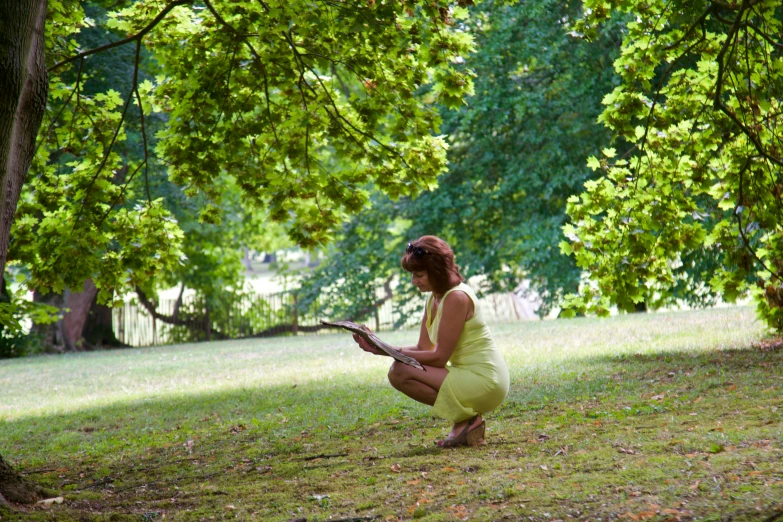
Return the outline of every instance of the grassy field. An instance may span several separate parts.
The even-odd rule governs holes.
[[[507,403],[487,417],[487,445],[443,451],[433,445],[450,427],[423,407],[393,391],[385,379],[389,359],[363,354],[345,334],[238,341],[0,361],[0,452],[29,477],[65,500],[14,513],[0,509],[0,520],[207,520],[310,521],[603,520],[731,520],[764,521],[783,520],[783,344],[767,338],[748,307],[716,310],[497,325],[492,328],[512,371],[512,387]],[[416,333],[400,332],[383,336],[393,344],[413,344]]]

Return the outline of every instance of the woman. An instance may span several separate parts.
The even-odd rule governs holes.
[[[422,292],[430,292],[422,320],[418,344],[412,347],[398,348],[401,352],[417,360],[425,367],[426,372],[396,361],[391,366],[388,376],[393,387],[415,400],[432,406],[432,413],[453,422],[453,427],[447,438],[438,442],[438,446],[449,447],[477,444],[483,440],[486,425],[482,415],[497,408],[506,397],[509,385],[508,369],[478,309],[476,295],[465,283],[454,260],[454,253],[447,243],[434,236],[424,236],[408,245],[401,261],[402,267],[412,274],[412,283]],[[363,350],[379,355],[387,355],[372,346],[357,334],[353,337]]]

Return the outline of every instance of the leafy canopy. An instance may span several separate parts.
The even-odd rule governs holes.
[[[573,254],[579,266],[589,271],[591,280],[570,301],[571,311],[590,311],[605,315],[613,304],[628,311],[649,295],[667,296],[676,286],[682,270],[699,258],[715,259],[715,271],[700,276],[729,302],[749,291],[756,299],[760,313],[770,326],[783,331],[783,213],[781,167],[781,100],[783,96],[783,48],[780,1],[766,0],[718,1],[586,0],[587,15],[578,27],[589,38],[610,18],[627,13],[634,17],[624,38],[622,54],[614,64],[622,83],[605,97],[601,121],[620,138],[636,146],[625,156],[608,147],[588,163],[601,177],[585,184],[584,194],[569,199],[568,210],[572,222],[563,228],[569,240],[561,245],[564,252]]]
[[[184,260],[182,213],[170,205],[172,198],[155,188],[156,166],[163,165],[168,177],[197,202],[201,222],[217,224],[224,218],[261,226],[268,221],[280,222],[294,241],[306,247],[327,242],[340,222],[366,206],[372,186],[393,197],[410,196],[433,186],[437,175],[445,170],[446,144],[436,133],[440,116],[421,96],[455,108],[472,89],[471,72],[455,68],[454,63],[473,49],[472,37],[453,22],[466,11],[447,1],[377,1],[350,3],[298,1],[239,2],[218,0],[113,2],[106,16],[87,17],[81,5],[69,0],[51,0],[47,30],[47,57],[50,73],[50,93],[36,156],[13,230],[13,260],[30,268],[32,287],[43,289],[79,288],[85,278],[93,278],[104,300],[144,283],[161,274],[175,272]],[[90,67],[100,53],[121,48],[132,49],[121,56],[131,60],[129,84],[120,88],[111,81],[85,83],[100,72]],[[120,36],[94,50],[81,47],[77,35],[92,28]],[[217,247],[209,259],[220,259]]]
[[[570,35],[572,22],[582,14],[580,1],[535,0],[512,5],[488,0],[471,9],[470,17],[461,23],[476,37],[476,50],[458,67],[475,73],[475,92],[458,111],[442,107],[443,129],[449,141],[449,171],[440,176],[437,189],[395,202],[378,196],[378,202],[348,223],[331,255],[304,285],[315,294],[321,292],[334,310],[331,315],[360,318],[378,297],[362,288],[381,288],[389,278],[400,274],[399,259],[407,241],[425,234],[436,234],[450,242],[466,277],[482,276],[484,291],[510,291],[527,279],[543,303],[538,313],[545,314],[567,293],[577,290],[580,272],[572,258],[559,253],[567,198],[580,190],[583,182],[594,174],[585,164],[588,156],[599,152],[601,143],[610,139],[610,133],[595,122],[601,110],[601,97],[617,84],[611,69],[612,58],[618,54],[621,22],[606,24],[593,44]],[[339,308],[341,290],[359,301]],[[394,292],[406,292],[410,285],[403,283]]]

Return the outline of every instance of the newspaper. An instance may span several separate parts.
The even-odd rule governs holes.
[[[373,333],[365,326],[346,320],[331,322],[321,320],[320,322],[325,325],[342,328],[359,335],[369,342],[373,346],[377,348],[396,360],[422,370],[427,371],[419,361],[400,352],[400,351],[384,342]]]

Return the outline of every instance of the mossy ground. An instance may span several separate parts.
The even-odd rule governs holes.
[[[487,417],[487,445],[440,451],[433,444],[449,430],[445,422],[429,417],[428,409],[397,394],[384,382],[388,359],[362,354],[346,334],[229,342],[0,361],[0,452],[33,480],[63,497],[64,503],[0,511],[0,520],[257,520],[261,521],[394,520],[653,520],[783,520],[783,344],[767,338],[748,308],[727,308],[718,310],[499,325],[492,328],[512,370],[512,387],[507,403]],[[404,332],[384,336],[394,344],[412,344],[416,333]]]

